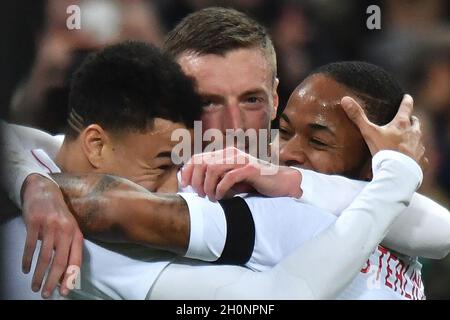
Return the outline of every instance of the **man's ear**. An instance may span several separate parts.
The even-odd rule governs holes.
[[[86,157],[92,166],[96,169],[101,168],[103,163],[104,157],[105,147],[109,141],[108,135],[106,133],[99,125],[93,124],[83,130],[81,134],[81,143],[83,151]]]
[[[271,120],[273,120],[276,118],[277,114],[278,107],[279,103],[278,89],[279,83],[279,79],[277,78],[275,78],[273,86],[272,94],[273,106],[273,112],[271,116]]]

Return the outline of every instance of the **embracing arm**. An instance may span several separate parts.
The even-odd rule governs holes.
[[[46,133],[35,129],[1,122],[3,152],[5,157],[2,166],[2,178],[3,185],[9,196],[17,206],[22,209],[22,214],[27,230],[27,236],[23,256],[22,269],[27,274],[30,270],[38,238],[42,241],[34,274],[32,282],[32,291],[39,291],[43,282],[42,293],[43,297],[49,297],[63,275],[67,278],[69,274],[65,272],[68,265],[81,266],[83,238],[75,220],[68,210],[59,187],[51,178],[49,174],[49,168],[40,165],[31,150],[37,148],[43,148],[55,155],[59,147],[61,140]],[[63,295],[67,294],[66,281],[62,281],[62,285],[60,291]],[[44,283],[45,274],[48,274]]]
[[[295,250],[272,269],[261,272],[252,272],[248,269],[239,269],[228,267],[224,269],[209,266],[209,269],[185,268],[168,268],[161,275],[151,293],[152,297],[160,298],[195,299],[331,299],[336,297],[338,293],[346,287],[357,274],[368,257],[384,236],[392,223],[409,202],[414,191],[421,182],[421,170],[411,159],[391,152],[380,152],[374,159],[374,179],[358,196],[355,200],[330,227]],[[380,191],[386,188],[393,190],[387,196]],[[191,281],[195,281],[196,290],[182,290],[193,286]],[[181,289],[175,293],[169,289],[175,285]]]
[[[450,216],[448,210],[434,202],[422,196],[415,194],[408,208],[398,217],[384,241],[387,246],[402,253],[412,256],[421,256],[431,258],[441,258],[447,255],[450,250]],[[421,132],[419,121],[416,117],[412,116],[413,102],[411,96],[405,95],[398,112],[394,119],[387,125],[380,127],[370,122],[365,115],[362,107],[351,98],[345,97],[341,100],[341,104],[347,115],[359,129],[372,154],[376,154],[377,150],[384,149],[398,150],[404,152],[404,148],[408,144],[400,143],[402,139],[408,139]],[[415,143],[416,156],[412,156],[420,163],[426,163],[425,148],[418,139]],[[324,197],[329,194],[316,184],[321,190],[320,195]],[[394,190],[386,189],[382,192],[387,196]],[[393,139],[384,139],[391,135]],[[335,199],[339,201],[340,197]]]
[[[22,194],[26,180],[31,174],[39,175],[46,178],[50,181],[52,180],[47,171],[38,165],[31,151],[38,148],[42,149],[53,159],[61,147],[62,141],[62,136],[53,136],[43,131],[33,128],[7,123],[1,120],[0,124],[1,130],[2,151],[4,155],[4,160],[2,164],[2,169],[3,185],[8,194],[9,198],[14,202],[17,207],[22,208]]]
[[[37,139],[41,142],[45,140],[57,142],[53,137],[41,131],[34,129],[16,125],[9,124],[3,121],[0,122],[1,132],[1,145],[4,156],[4,160],[2,166],[3,187],[7,192],[10,199],[14,202],[17,207],[21,208],[22,204],[21,193],[27,177],[33,174],[37,174],[47,178],[51,181],[47,171],[39,166],[30,151],[34,145],[33,135],[36,134],[42,138]],[[38,143],[34,148],[39,147],[44,144]],[[43,135],[38,134],[35,132],[39,132]]]
[[[220,199],[232,188],[244,192],[252,189],[264,195],[272,197],[288,196],[295,197],[299,201],[327,211],[339,217],[368,184],[368,182],[353,180],[337,175],[328,175],[305,169],[279,166],[275,175],[261,175],[261,166],[275,166],[261,161],[252,161],[251,156],[237,150],[233,150],[237,160],[240,156],[249,158],[248,164],[241,165],[239,161],[229,161],[233,164],[213,163],[208,163],[208,154],[198,154],[193,157],[202,157],[196,166],[193,159],[183,170],[182,174],[186,184],[191,184],[198,194],[206,194],[210,198]],[[450,214],[448,210],[425,196],[415,193],[408,207],[397,218],[382,243],[389,248],[409,256],[418,256],[437,259],[445,257],[450,252]],[[207,173],[196,175],[209,177],[200,182],[191,180],[195,170],[202,170]],[[391,190],[385,189],[380,191],[387,195]]]
[[[42,149],[53,159],[60,147],[62,139],[48,134],[37,129],[1,122],[2,136],[2,143],[6,157],[3,166],[4,185],[10,197],[18,207],[24,206],[24,212],[34,216],[41,215],[40,221],[53,219],[52,212],[60,213],[64,212],[67,217],[72,218],[63,200],[62,189],[66,201],[72,206],[71,210],[83,229],[89,234],[100,234],[96,237],[111,241],[113,237],[107,237],[114,231],[122,239],[172,251],[181,254],[185,252],[188,244],[189,236],[189,212],[186,204],[181,196],[173,195],[156,195],[129,181],[112,176],[89,174],[74,176],[63,174],[52,174],[37,164],[36,160],[31,152],[32,149]],[[59,215],[54,219],[59,222],[63,220]]]
[[[403,254],[411,256],[419,256],[427,258],[440,259],[446,256],[450,251],[450,214],[447,209],[425,196],[415,193],[408,207],[399,216],[395,221],[383,242],[386,246]],[[340,176],[331,176],[303,169],[297,169],[302,175],[301,187],[303,191],[300,201],[329,211],[338,216],[355,198],[368,183],[360,181],[351,180]],[[386,189],[382,193],[387,194],[392,190]]]
[[[450,253],[450,212],[444,207],[432,200],[420,194],[415,193],[410,204],[402,214],[397,218],[392,226],[391,230],[387,235],[383,242],[385,245],[410,256],[418,256],[433,259],[443,259]]]
[[[279,277],[287,283],[302,279],[305,287],[310,289],[311,298],[325,299],[334,298],[353,278],[359,271],[361,266],[376,246],[383,238],[395,219],[408,205],[414,191],[420,184],[422,178],[421,171],[415,162],[402,155],[393,153],[389,151],[384,151],[376,154],[373,160],[374,178],[356,198],[331,227],[303,246],[273,269],[273,273]],[[287,293],[277,290],[281,297],[286,298]],[[391,190],[390,194],[385,194],[381,191],[387,189]],[[284,273],[289,273],[289,277],[280,277]],[[298,256],[301,251],[302,256]]]
[[[209,198],[220,199],[228,192],[236,188],[239,192],[246,192],[253,189],[266,196],[289,196],[297,198],[301,201],[331,212],[338,216],[342,213],[366,186],[367,182],[357,181],[338,176],[330,176],[308,170],[278,166],[258,160],[238,150],[232,152],[221,151],[194,155],[182,170],[182,180],[184,185],[191,185],[199,195],[208,195]],[[391,249],[410,256],[421,256],[429,258],[442,258],[450,252],[450,216],[449,211],[431,200],[416,194],[413,198],[410,205],[396,220],[383,243]],[[404,142],[420,131],[420,125],[418,119],[412,116],[413,102],[410,96],[405,95],[396,116],[389,124],[380,127],[370,122],[365,115],[363,109],[352,99],[348,97],[342,99],[341,104],[347,114],[359,129],[373,156],[380,150],[396,150],[409,154]],[[413,158],[420,162],[424,161],[424,148],[420,140],[413,140],[415,151]],[[263,170],[269,172],[274,172],[270,175],[262,174]],[[385,189],[383,193],[387,196],[391,190]],[[192,179],[195,177],[207,177],[204,179]]]
[[[70,175],[66,174],[55,174],[51,176],[56,180],[63,192],[65,198],[81,229],[85,234],[106,242],[131,242],[169,251],[179,254],[184,254],[188,247],[190,227],[188,206],[181,196],[174,194],[155,194],[128,180],[111,175],[93,174]]]

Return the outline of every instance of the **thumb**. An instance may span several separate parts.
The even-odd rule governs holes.
[[[370,122],[361,106],[351,97],[346,96],[341,99],[341,105],[345,112],[349,118],[358,128],[363,135],[371,128],[373,124]]]

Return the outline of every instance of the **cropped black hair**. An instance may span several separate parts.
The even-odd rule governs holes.
[[[69,123],[72,129],[67,132],[69,137],[77,137],[79,131],[91,124],[98,124],[107,130],[115,132],[133,131],[142,132],[152,127],[155,118],[161,118],[175,122],[184,123],[188,128],[193,127],[194,120],[199,120],[202,111],[200,98],[195,92],[194,82],[183,73],[179,65],[154,46],[139,41],[127,41],[115,45],[109,46],[87,57],[75,73],[72,80],[69,96]]]
[[[310,76],[316,74],[321,74],[331,78],[351,90],[359,98],[364,102],[364,108],[368,118],[377,125],[384,125],[390,122],[395,116],[398,110],[404,94],[404,92],[399,83],[394,79],[392,75],[380,67],[366,62],[356,61],[342,61],[328,64],[320,67],[312,72]]]

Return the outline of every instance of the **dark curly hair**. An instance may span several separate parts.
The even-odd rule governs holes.
[[[195,92],[194,82],[184,74],[178,64],[155,47],[146,43],[135,41],[128,41],[110,46],[90,55],[86,59],[74,74],[71,84],[69,99],[69,121],[76,122],[81,129],[91,124],[96,123],[107,129],[115,132],[132,131],[144,131],[151,128],[155,118],[161,118],[175,122],[182,122],[188,127],[193,127],[194,120],[200,119],[201,113],[201,100]],[[68,137],[78,137],[78,131],[69,129]]]
[[[382,68],[370,63],[359,61],[342,61],[328,64],[320,67],[312,72],[309,76],[316,74],[322,74],[331,78],[350,89],[358,97],[364,102],[363,108],[364,108],[368,118],[377,125],[384,125],[390,122],[395,116],[398,110],[404,94],[404,91],[394,77]]]

